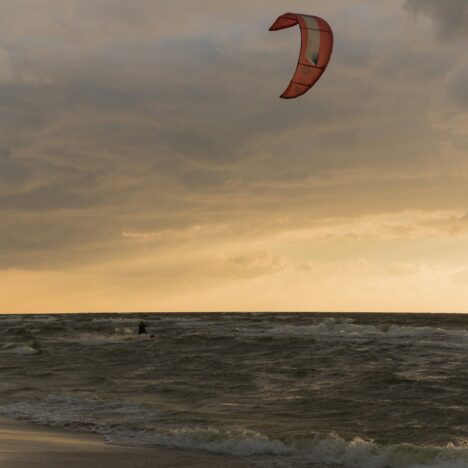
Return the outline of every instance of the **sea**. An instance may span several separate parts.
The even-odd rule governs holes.
[[[255,467],[411,468],[468,468],[468,314],[387,314],[261,313],[155,314],[0,315],[0,415],[46,426],[101,434],[109,444],[187,449],[220,454]],[[140,320],[147,325],[147,335],[137,335]]]

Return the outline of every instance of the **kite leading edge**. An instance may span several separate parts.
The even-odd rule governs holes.
[[[333,33],[331,28],[327,22],[320,17],[308,15],[291,13],[285,13],[279,17],[269,29],[271,31],[275,31],[299,25],[301,33],[301,46],[297,68],[290,83],[280,98],[289,99],[295,98],[304,94],[317,82],[325,70],[331,58],[333,47]]]

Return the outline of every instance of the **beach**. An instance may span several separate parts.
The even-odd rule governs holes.
[[[0,467],[5,468],[101,468],[105,467],[120,468],[179,467],[214,467],[238,468],[250,466],[247,462],[233,461],[230,457],[199,453],[194,451],[162,448],[149,448],[127,447],[105,444],[101,436],[89,434],[75,433],[44,428],[25,423],[4,418],[0,418]]]

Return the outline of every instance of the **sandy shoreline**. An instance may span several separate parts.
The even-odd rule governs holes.
[[[40,427],[0,417],[0,467],[5,468],[123,468],[175,467],[216,468],[244,468],[252,465],[246,460],[237,460],[232,457],[214,455],[185,450],[158,448],[142,448],[107,445],[99,435],[75,433]]]

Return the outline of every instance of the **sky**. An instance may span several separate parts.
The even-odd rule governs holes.
[[[0,313],[142,311],[305,311],[468,312],[468,17],[468,0],[290,0],[230,0],[2,0],[0,7]],[[294,71],[299,49],[298,28],[269,33],[268,29],[275,19],[287,11],[322,16],[331,24],[335,35],[335,51],[326,73],[308,94],[296,100],[278,99]]]

